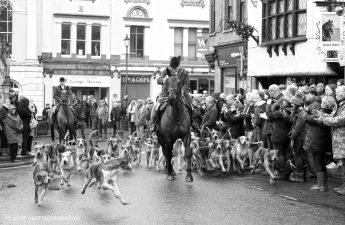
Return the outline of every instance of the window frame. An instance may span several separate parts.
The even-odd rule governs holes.
[[[76,31],[77,38],[76,39],[76,55],[79,56],[85,56],[86,54],[86,24],[84,23],[78,23],[76,27],[77,30]],[[84,30],[84,39],[82,39],[78,38],[78,26],[83,26]],[[82,41],[84,45],[83,50],[83,54],[81,55],[79,55],[78,48],[78,43],[82,43]]]
[[[243,23],[248,23],[248,4],[247,0],[240,0],[239,5],[239,11],[240,15],[239,17],[239,21]],[[243,13],[243,11],[245,12],[247,13]],[[245,8],[244,9],[244,10],[241,9]],[[245,16],[247,17],[244,17]]]
[[[210,27],[209,31],[211,35],[212,34],[216,32],[216,20],[215,22],[216,14],[216,0],[210,0]]]
[[[92,24],[91,27],[91,56],[94,57],[101,57],[102,50],[101,45],[101,24]],[[99,39],[94,39],[93,36],[93,28],[95,27],[99,27]],[[99,49],[98,48],[99,54],[95,54],[97,53],[93,50],[95,42],[96,43],[98,43]]]
[[[129,49],[129,54],[131,58],[144,58],[145,52],[144,53],[145,41],[145,26],[139,26],[133,25],[131,26],[130,27],[130,41],[132,41],[132,35],[135,35],[135,39],[134,37],[135,43],[135,47],[136,48],[132,49],[132,45],[130,42]],[[138,49],[138,36],[141,35],[142,35],[142,44],[143,48],[142,49]],[[138,56],[138,51],[142,51],[142,56]],[[138,32],[138,28],[142,28],[142,33]],[[132,29],[133,28],[135,28],[135,32],[133,34]]]
[[[6,31],[4,31],[0,32],[0,37],[3,36],[5,40],[0,40],[1,43],[8,43],[10,48],[10,56],[12,53],[13,33],[13,7],[10,1],[3,1],[1,5],[1,9],[6,9],[6,20],[1,20],[0,22],[5,23],[6,23]],[[2,14],[3,12],[3,10],[0,11]],[[11,27],[11,29],[8,28]]]
[[[61,46],[60,53],[63,56],[70,56],[71,54],[71,29],[72,27],[70,22],[64,22],[62,23],[61,24],[61,43],[60,48]],[[68,24],[69,28],[69,38],[64,38],[63,31],[63,26],[67,26]],[[65,52],[67,53],[63,53],[62,48],[63,50],[63,43],[68,43],[68,51]]]
[[[197,28],[189,28],[188,30],[188,60],[197,60],[197,42],[196,44],[197,40]],[[190,32],[193,31],[195,32],[195,38],[194,36],[195,40],[194,41],[190,40],[189,32]],[[189,49],[190,47],[194,47],[195,48],[195,52],[194,56],[190,56],[189,53],[190,53],[190,49]],[[182,50],[183,53],[183,48]],[[183,45],[181,46],[183,47]],[[181,56],[182,58],[182,55]]]
[[[288,0],[284,0],[284,11],[279,13],[278,9],[280,0],[266,0],[262,2],[263,6],[262,7],[262,36],[262,44],[265,45],[272,43],[283,43],[291,41],[302,41],[306,40],[306,34],[299,35],[297,34],[298,30],[298,23],[297,18],[298,14],[302,14],[305,13],[307,17],[307,8],[303,9],[297,9],[298,0],[292,0],[292,10],[287,11],[287,4]],[[288,36],[287,28],[288,24],[287,23],[287,18],[291,13],[292,19],[292,36]],[[283,33],[284,31],[283,37],[279,37],[279,18],[283,18],[283,24],[284,22]],[[275,38],[271,38],[270,21],[271,19],[275,19],[275,23],[274,30]],[[271,5],[272,1],[276,3],[275,10],[275,14],[270,13],[271,9]]]
[[[180,55],[182,59],[183,55],[183,29],[185,28],[181,27],[175,27],[174,30],[174,55],[176,56]],[[181,40],[182,40],[181,42],[177,42],[175,38],[175,34],[176,36],[175,32],[178,32],[175,30],[180,30],[181,32]],[[177,46],[181,47],[181,54],[177,54],[175,49],[176,49]]]

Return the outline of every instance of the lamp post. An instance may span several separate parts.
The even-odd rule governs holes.
[[[126,76],[125,91],[125,95],[128,96],[128,48],[130,43],[130,39],[128,38],[128,34],[126,34],[126,36],[124,40],[124,41],[126,48]],[[127,100],[128,101],[126,97],[126,110],[128,106],[127,104]]]

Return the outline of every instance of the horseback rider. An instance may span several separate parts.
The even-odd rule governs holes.
[[[190,83],[189,78],[189,72],[183,68],[180,67],[180,63],[181,57],[179,56],[177,57],[172,57],[170,64],[167,68],[163,70],[163,72],[157,80],[157,84],[162,85],[162,90],[159,96],[155,105],[152,110],[152,120],[151,118],[152,124],[150,128],[151,132],[157,132],[157,126],[159,122],[161,114],[160,106],[162,103],[167,101],[168,95],[168,91],[169,87],[168,83],[170,76],[177,76],[180,78],[182,85],[181,91],[183,92],[184,99],[184,103],[190,116],[191,125],[193,129],[200,129],[196,123],[193,123],[192,116],[193,109],[192,100],[190,96],[188,91]]]
[[[66,80],[64,77],[60,77],[59,82],[60,80],[60,85],[55,87],[54,88],[53,97],[54,99],[57,103],[55,107],[55,109],[52,116],[53,116],[53,121],[56,121],[57,113],[58,113],[61,106],[61,93],[65,91],[67,92],[68,99],[72,96],[72,92],[70,87],[66,85]],[[75,114],[73,109],[74,108],[70,107],[73,114]]]

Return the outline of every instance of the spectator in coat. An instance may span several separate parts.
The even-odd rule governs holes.
[[[9,112],[9,107],[11,103],[9,99],[6,99],[4,104],[1,106],[0,111],[0,125],[2,129],[0,129],[0,144],[3,157],[4,156],[8,156],[8,148],[7,139],[5,131],[6,130],[5,127],[6,126],[4,122]]]
[[[44,116],[44,119],[47,120],[48,118],[48,112],[50,108],[50,104],[48,102],[42,112],[42,116]]]
[[[247,99],[246,97],[247,103],[243,109],[243,113],[242,116],[244,120],[244,128],[250,141],[254,141],[252,140],[253,132],[252,117],[253,114],[254,116],[254,106],[255,102],[259,101],[260,97],[258,94],[254,93],[249,93]],[[255,97],[254,102],[253,100],[253,96]]]
[[[316,114],[320,117],[317,120],[328,126],[332,128],[332,147],[333,155],[334,159],[342,159],[342,173],[343,183],[341,187],[334,189],[340,195],[345,195],[345,144],[344,140],[345,132],[345,86],[339,86],[336,90],[336,100],[339,102],[337,111],[335,112],[333,116],[329,115],[325,115],[324,113],[319,112]]]
[[[212,130],[213,129],[217,130],[217,123],[216,125],[218,112],[216,105],[215,104],[215,100],[212,96],[208,96],[207,98],[206,96],[206,110],[202,121],[201,126],[205,128],[207,127]]]
[[[138,133],[139,137],[142,137],[144,133],[144,128],[145,122],[144,122],[142,117],[143,111],[144,103],[142,99],[138,99],[137,102],[134,112],[135,116],[135,122],[136,130]]]
[[[256,136],[258,141],[262,141],[264,142],[264,146],[266,149],[268,145],[267,143],[267,139],[264,139],[263,136],[263,129],[265,121],[264,119],[260,117],[260,114],[265,113],[266,109],[266,101],[264,96],[264,92],[259,92],[260,100],[257,102],[256,103],[254,107],[254,112],[253,125],[255,130],[256,128]]]
[[[9,90],[9,99],[11,104],[17,107],[18,107],[18,94],[14,92],[14,91],[11,87]]]
[[[221,117],[223,121],[226,121],[226,128],[227,130],[231,129],[230,130],[231,137],[228,136],[228,132],[225,137],[226,138],[232,139],[236,139],[239,137],[244,135],[245,134],[243,124],[244,119],[242,118],[240,113],[239,113],[235,103],[229,107],[229,110],[225,109],[223,113],[222,112]],[[236,105],[239,106],[239,104]]]
[[[122,106],[121,101],[116,101],[118,102],[114,102],[113,107],[111,111],[110,118],[113,129],[112,137],[115,137],[117,128],[121,119],[122,118],[126,115],[126,111]]]
[[[85,102],[84,99],[82,103],[84,106],[85,104],[85,117],[86,127],[88,128],[92,128],[91,123],[92,125],[90,118],[90,110],[91,96],[88,96]]]
[[[145,111],[144,111],[142,116],[143,120],[146,124],[146,128],[147,128],[148,135],[151,135],[149,127],[150,129],[151,125],[151,116],[152,110],[154,106],[154,104],[152,100],[150,99],[148,100],[147,100],[145,108]]]
[[[30,126],[30,122],[32,117],[32,113],[29,107],[29,99],[28,99],[25,97],[24,97],[20,100],[19,105],[19,106],[17,110],[20,117],[23,123],[23,133],[22,131],[23,137],[22,150],[21,155],[28,155],[28,151],[29,153],[31,151],[30,136],[31,130]]]
[[[134,100],[132,100],[129,105],[127,109],[127,113],[130,123],[130,129],[132,135],[136,130],[135,121],[135,115],[136,101]]]
[[[307,162],[307,158],[306,153],[303,147],[303,144],[306,136],[307,130],[306,121],[305,119],[306,111],[303,106],[303,101],[304,93],[301,91],[297,91],[297,93],[291,100],[292,108],[292,113],[291,117],[292,123],[292,127],[289,136],[291,140],[291,145],[296,169],[296,173],[291,173],[289,179],[290,181],[295,182],[304,182],[304,176],[305,178],[304,170],[304,166]]]
[[[18,146],[19,143],[22,143],[23,139],[22,135],[23,125],[23,124],[20,118],[17,113],[16,107],[14,105],[10,105],[9,108],[9,113],[5,120],[6,126],[6,134],[10,150],[10,158],[11,162],[15,162],[17,156]]]
[[[278,154],[277,167],[279,174],[278,179],[287,179],[290,172],[287,167],[285,162],[288,158],[288,149],[290,141],[288,137],[289,132],[291,127],[290,116],[286,114],[286,108],[290,104],[287,97],[284,101],[284,96],[282,95],[278,86],[276,85],[271,85],[269,88],[269,93],[272,98],[267,101],[266,114],[268,118],[272,121],[272,128],[273,128],[271,136],[272,143],[274,149],[278,150]]]
[[[316,89],[319,95],[319,97],[322,97],[325,93],[325,87],[323,83],[318,83]]]
[[[328,84],[327,86],[326,84],[325,91],[325,95],[329,96],[333,96],[331,97],[335,98],[335,93],[336,93],[335,91],[337,86],[334,84]]]
[[[90,109],[89,116],[91,122],[91,126],[92,130],[93,131],[97,129],[97,110],[98,106],[94,97],[92,96],[91,96],[88,104],[89,104]],[[105,102],[104,103],[105,105]]]
[[[96,110],[96,114],[98,125],[99,140],[101,141],[102,139],[102,128],[104,131],[104,139],[107,139],[107,125],[109,114],[109,110],[106,104],[105,100],[100,100],[99,105]]]
[[[321,101],[318,95],[317,91],[313,90],[306,96],[305,104],[307,105],[307,113],[304,117],[306,118],[307,128],[307,132],[303,147],[310,154],[312,154],[310,158],[309,154],[309,160],[313,162],[311,164],[313,171],[316,171],[317,179],[318,183],[311,188],[312,190],[325,191],[328,189],[327,182],[327,174],[325,162],[325,153],[330,150],[331,144],[331,132],[330,128],[315,119],[318,117],[314,112],[321,109]]]
[[[54,124],[52,120],[52,115],[54,111],[54,108],[55,104],[52,104],[52,106],[49,110],[48,113],[48,117],[47,121],[50,132],[50,134],[52,142],[54,142],[55,138]]]

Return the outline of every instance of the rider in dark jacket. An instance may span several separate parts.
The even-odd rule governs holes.
[[[56,102],[58,102],[58,104],[57,104],[53,114],[53,119],[54,121],[56,119],[56,115],[60,108],[61,104],[61,93],[66,90],[68,98],[73,95],[70,87],[66,85],[65,86],[66,80],[64,77],[60,77],[60,85],[55,87],[54,88],[53,97]],[[74,113],[74,111],[72,108],[72,112]]]

